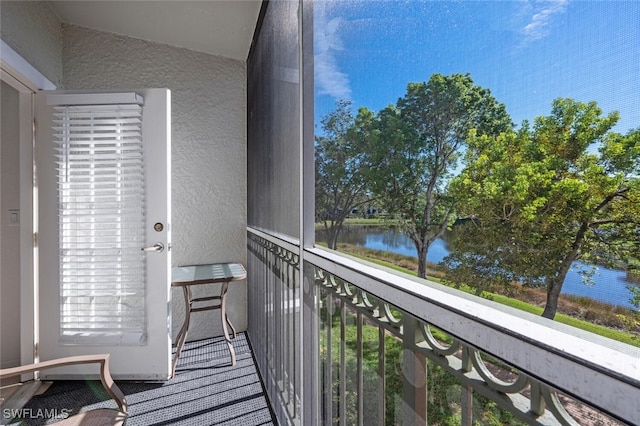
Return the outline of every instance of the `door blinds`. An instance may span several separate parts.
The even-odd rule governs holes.
[[[56,149],[59,209],[60,323],[61,344],[143,344],[145,340],[145,257],[141,249],[145,242],[145,184],[142,134],[142,105],[116,103],[105,105],[63,105],[54,107],[54,129]]]

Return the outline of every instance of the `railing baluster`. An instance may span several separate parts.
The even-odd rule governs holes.
[[[545,409],[545,404],[544,397],[541,391],[540,382],[533,380],[530,386],[530,411],[536,415],[540,415],[544,413]]]
[[[289,301],[290,281],[290,276],[287,274],[288,270],[286,259],[283,259],[281,263],[282,279],[282,305],[280,308],[282,312],[282,328],[283,340],[282,349],[283,379],[283,399],[287,405],[287,409],[291,410],[292,401],[290,389],[290,353],[289,349],[291,344],[290,337],[290,317],[288,299]]]
[[[333,376],[332,337],[332,326],[333,298],[330,292],[327,290],[326,303],[326,342],[325,369],[326,373],[325,378],[326,387],[325,392],[325,423],[327,424],[332,423],[333,417],[333,397],[334,393]]]
[[[379,353],[378,372],[379,382],[378,389],[379,425],[386,425],[386,377],[385,366],[386,362],[385,347],[385,328],[378,326],[378,347]]]
[[[461,385],[461,426],[473,426],[473,389],[469,384],[463,383]],[[471,372],[473,368],[470,352],[468,346],[463,346],[461,352],[461,364],[460,368],[461,372],[466,373]]]
[[[322,406],[323,398],[322,388],[321,319],[321,287],[314,284],[316,269],[309,264],[305,264],[301,278],[302,282],[300,294],[303,298],[299,307],[303,310],[303,321],[301,326],[305,331],[301,337],[300,350],[296,351],[296,355],[301,357],[299,364],[301,368],[298,386],[296,390],[296,396],[300,396],[300,392],[302,392],[300,404],[305,408],[299,411],[298,422],[306,426],[317,426],[322,424],[323,418]]]
[[[473,390],[471,386],[466,384],[461,384],[461,426],[473,426]]]
[[[403,318],[402,361],[403,385],[403,424],[411,425],[426,424],[427,414],[427,394],[426,381],[427,375],[426,360],[424,356],[414,350],[418,331],[417,328],[418,321],[413,318]]]
[[[283,384],[284,380],[283,367],[283,359],[284,347],[282,330],[283,330],[282,294],[283,290],[283,285],[281,271],[281,265],[282,261],[277,252],[274,261],[274,276],[275,280],[274,297],[274,318],[275,326],[274,330],[278,330],[274,337],[276,340],[274,359],[275,363],[276,380],[280,394],[283,395]],[[286,400],[282,400],[285,404],[286,407]]]
[[[296,326],[297,322],[296,320],[301,316],[297,309],[302,309],[303,304],[302,301],[301,286],[298,285],[299,274],[297,274],[295,269],[290,263],[289,268],[289,272],[293,278],[293,289],[291,297],[289,301],[290,305],[291,313],[290,315],[292,327],[292,348],[299,348],[300,346],[298,339],[299,328]],[[290,371],[292,378],[292,389],[291,389],[293,401],[293,415],[299,412],[299,401],[296,394],[296,390],[299,389],[299,377],[300,375],[298,370],[300,367],[299,358],[302,351],[295,349],[293,350],[289,349],[292,360],[292,365]]]
[[[346,366],[346,311],[344,301],[338,301],[340,310],[340,367],[339,382],[340,380],[339,389],[340,393],[339,397],[340,405],[339,409],[340,423],[342,426],[346,426],[347,414],[347,389]]]
[[[357,358],[357,410],[358,426],[364,426],[364,382],[363,359],[363,315],[358,311],[357,316],[356,354]]]
[[[266,337],[267,341],[272,342],[272,331],[271,333],[273,317],[275,309],[274,302],[272,297],[272,293],[274,277],[272,273],[268,273],[266,294],[266,301],[269,308],[268,314],[265,322],[267,328]],[[273,371],[273,362],[272,358],[273,356],[272,344],[267,345],[267,362],[270,370]],[[267,256],[267,270],[272,272],[273,266],[272,264],[273,260],[273,254],[270,250]]]
[[[289,331],[288,293],[290,284],[289,285],[290,278],[287,273],[287,266],[286,259],[282,258],[280,262],[281,278],[281,306],[278,306],[282,313],[281,327],[282,335],[282,345],[281,349],[282,365],[283,400],[287,405],[287,409],[290,410],[292,401],[290,397],[290,392],[289,385],[290,381],[289,360],[289,352],[288,348],[290,348]]]

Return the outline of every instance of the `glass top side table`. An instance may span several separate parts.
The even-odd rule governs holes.
[[[222,326],[225,340],[229,350],[231,359],[231,365],[235,365],[236,361],[235,353],[227,325],[232,329],[234,339],[236,336],[236,332],[226,312],[225,301],[229,283],[235,281],[245,280],[247,274],[243,265],[238,263],[218,263],[198,265],[182,266],[172,268],[171,287],[182,287],[185,304],[185,319],[177,337],[177,348],[172,361],[172,378],[175,374],[175,369],[181,352],[184,346],[187,337],[191,313],[203,311],[220,309]],[[212,296],[193,298],[191,292],[192,285],[221,283],[220,294]],[[194,302],[212,302],[208,305],[193,307]]]

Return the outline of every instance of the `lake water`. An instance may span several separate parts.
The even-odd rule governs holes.
[[[562,293],[567,294],[587,297],[600,301],[629,308],[634,308],[629,301],[631,295],[626,286],[634,283],[627,280],[626,272],[597,266],[593,279],[593,285],[585,285],[578,271],[582,268],[590,268],[592,267],[581,262],[575,262],[564,282]],[[416,249],[411,240],[401,232],[388,228],[373,226],[356,226],[352,225],[345,228],[341,234],[339,241],[377,250],[382,250],[409,256],[416,257]],[[446,243],[443,239],[438,239],[431,246],[427,256],[427,260],[434,263],[440,263],[449,253]],[[318,231],[317,239],[322,242],[323,236]]]

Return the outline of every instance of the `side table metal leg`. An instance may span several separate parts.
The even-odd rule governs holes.
[[[226,322],[231,329],[232,331],[232,338],[235,339],[236,337],[236,332],[235,328],[226,313],[226,308],[223,315],[223,321],[227,321]],[[228,288],[224,288],[222,294],[220,295],[224,298],[226,294]]]
[[[231,328],[232,332],[232,339],[235,339],[236,337],[236,331],[228,316],[229,315],[225,315],[225,319],[230,328]]]
[[[224,282],[222,285],[221,294],[221,302],[220,306],[221,312],[221,318],[222,326],[226,342],[229,349],[230,354],[231,358],[231,366],[235,365],[236,361],[236,358],[234,349],[230,339],[229,332],[227,327],[227,323],[231,324],[227,317],[226,310],[226,295],[228,287],[228,282]],[[234,339],[235,337],[235,330],[232,325],[231,327],[234,333]]]
[[[172,371],[171,378],[173,378],[175,374],[175,369],[180,355],[185,343],[188,332],[190,322],[191,304],[191,292],[188,286],[182,286],[185,305],[185,318],[182,326],[178,334],[177,339],[177,347],[172,362]]]

